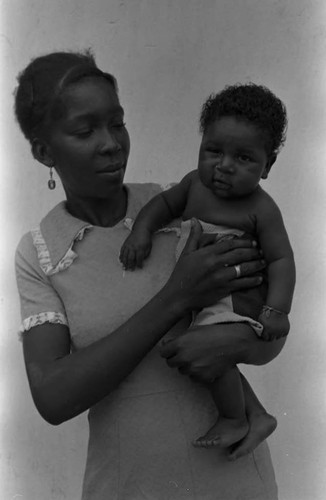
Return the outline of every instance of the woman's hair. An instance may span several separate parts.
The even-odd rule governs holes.
[[[233,116],[251,123],[267,135],[269,154],[273,154],[277,155],[284,143],[286,138],[287,120],[287,115],[285,106],[280,99],[275,96],[269,89],[261,85],[257,85],[253,83],[239,84],[225,87],[222,91],[216,94],[211,94],[202,106],[200,117],[200,132],[203,134],[211,123],[225,116]]]
[[[103,72],[97,67],[94,56],[91,53],[89,49],[84,52],[56,52],[33,59],[23,71],[17,76],[18,86],[15,91],[15,115],[22,131],[25,136],[31,143],[35,137],[43,132],[49,120],[55,119],[57,109],[56,108],[57,99],[67,86],[78,81],[83,78],[87,77],[96,76],[105,78],[113,87],[116,93],[118,93],[118,89],[115,77],[108,73]]]

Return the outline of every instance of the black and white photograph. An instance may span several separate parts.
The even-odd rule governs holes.
[[[6,500],[324,500],[326,488],[326,333],[326,234],[326,2],[318,0],[0,0],[0,100],[1,222],[0,321],[0,498]]]

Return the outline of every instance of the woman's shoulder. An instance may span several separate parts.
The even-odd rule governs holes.
[[[29,259],[33,258],[35,254],[35,250],[34,248],[32,235],[31,231],[28,231],[21,237],[16,248],[16,251],[15,256],[16,260],[22,258]]]
[[[24,256],[34,255],[35,251],[35,246],[34,242],[35,238],[35,234],[40,230],[41,225],[44,221],[51,220],[55,218],[55,214],[62,211],[64,206],[64,202],[61,202],[54,207],[46,214],[40,220],[40,222],[28,231],[23,234],[20,239],[16,248],[16,254]]]
[[[21,263],[29,261],[31,263],[38,263],[38,266],[45,259],[49,260],[49,249],[54,258],[58,252],[60,255],[66,247],[70,245],[70,240],[74,237],[79,234],[80,229],[85,230],[87,223],[74,218],[68,214],[65,208],[65,202],[60,202],[45,215],[36,226],[22,236],[16,248],[16,261]]]
[[[164,190],[165,188],[164,186],[159,184],[160,183],[127,183],[126,185],[130,193],[131,194],[135,197],[139,198],[140,199],[150,198],[158,194]]]
[[[31,230],[22,236],[16,248],[14,259],[15,270],[16,278],[19,290],[23,287],[24,289],[29,286],[30,283],[35,283],[46,278],[44,273],[40,265],[38,252],[35,246],[34,238]]]

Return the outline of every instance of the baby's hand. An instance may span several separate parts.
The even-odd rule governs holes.
[[[152,245],[152,238],[150,233],[144,231],[137,233],[136,231],[132,231],[122,246],[120,253],[119,258],[125,270],[133,270],[137,267],[141,268],[144,260],[148,257],[151,251]]]
[[[259,316],[258,321],[262,324],[264,328],[262,334],[262,339],[267,341],[271,341],[285,336],[288,334],[290,327],[288,316],[286,313],[279,311],[267,307],[262,310]]]

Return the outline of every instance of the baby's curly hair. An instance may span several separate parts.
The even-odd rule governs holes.
[[[118,89],[115,77],[111,74],[102,72],[97,66],[93,55],[89,49],[82,52],[55,52],[33,59],[21,73],[17,76],[18,86],[15,90],[15,103],[14,105],[15,115],[21,129],[27,140],[32,143],[34,138],[39,134],[44,133],[48,120],[55,118],[58,113],[58,108],[55,106],[58,102],[58,98],[64,89],[69,85],[85,77],[98,76],[106,78],[112,85],[117,94]]]
[[[200,131],[203,135],[210,124],[220,118],[227,116],[233,116],[250,122],[267,135],[269,154],[277,155],[284,144],[286,138],[287,122],[287,114],[285,106],[282,101],[273,94],[269,89],[264,86],[251,83],[246,84],[239,84],[225,87],[222,91],[216,94],[211,94],[202,106],[199,123],[200,123]]]

